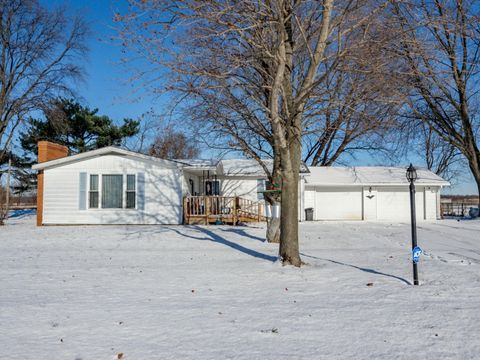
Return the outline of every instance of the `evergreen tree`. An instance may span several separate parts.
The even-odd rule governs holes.
[[[72,99],[59,98],[49,107],[44,110],[44,118],[31,118],[25,132],[21,133],[19,138],[23,152],[22,156],[15,156],[14,169],[14,176],[17,181],[13,191],[20,193],[30,191],[36,187],[36,175],[29,169],[37,160],[38,149],[37,145],[38,141],[45,140],[67,146],[71,155],[107,146],[120,146],[125,139],[137,134],[139,130],[139,122],[131,119],[124,119],[122,126],[115,125],[112,119],[104,115],[98,115],[98,109],[91,109]]]
[[[136,135],[139,130],[139,122],[131,119],[124,119],[122,125],[118,126],[113,123],[112,119],[104,115],[98,115],[98,109],[91,109],[71,99],[58,98],[53,105],[44,111],[44,119],[30,119],[28,129],[19,135],[22,148],[24,151],[24,159],[25,163],[30,163],[36,161],[37,149],[37,143],[41,140],[48,140],[68,147],[71,154],[79,153],[107,146],[120,145],[124,139]]]

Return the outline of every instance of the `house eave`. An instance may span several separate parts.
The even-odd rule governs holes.
[[[312,187],[316,186],[321,187],[363,187],[367,186],[384,187],[401,187],[405,186],[406,187],[410,185],[404,182],[400,183],[342,183],[331,183],[307,182],[305,186]],[[446,186],[450,186],[449,182],[418,182],[414,184],[417,186],[438,186],[442,187]]]
[[[151,161],[159,163],[167,163],[173,167],[181,167],[181,165],[174,161],[154,157],[114,147],[106,147],[104,148],[98,149],[65,157],[41,163],[35,164],[32,167],[33,170],[42,170],[47,169],[53,167],[64,165],[80,161],[102,156],[111,155],[135,158],[146,161]]]

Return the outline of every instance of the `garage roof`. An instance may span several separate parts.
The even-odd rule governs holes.
[[[398,167],[309,167],[310,175],[306,179],[306,185],[331,186],[353,186],[358,185],[375,186],[385,185],[390,186],[409,185],[406,176],[406,168]],[[414,183],[418,184],[434,186],[447,186],[451,184],[439,176],[428,170],[417,168],[418,180]]]
[[[223,168],[223,174],[229,176],[256,176],[261,177],[265,176],[265,171],[256,160],[252,159],[225,159],[220,161]],[[273,160],[269,159],[262,159],[263,163],[265,164],[267,168],[271,170],[273,166]],[[304,174],[309,172],[309,168],[302,162],[300,166],[300,173]]]

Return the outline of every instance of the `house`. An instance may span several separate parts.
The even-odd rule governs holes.
[[[203,160],[161,159],[113,147],[108,147],[70,156],[66,147],[41,140],[38,147],[38,163],[32,167],[38,171],[37,225],[70,224],[179,224],[236,223],[240,221],[263,221],[268,213],[263,200],[263,191],[266,185],[266,177],[262,167],[256,161],[241,159],[215,160]],[[307,167],[302,164],[299,188],[299,221],[305,220],[305,209],[313,208],[315,220],[387,220],[402,221],[406,219],[408,203],[408,185],[405,178],[405,170],[400,168],[335,168]],[[434,219],[438,217],[439,196],[440,188],[449,184],[431,172],[422,170],[417,185],[417,207],[420,219]],[[267,160],[266,165],[272,166]]]
[[[137,153],[114,147],[108,147],[69,156],[67,147],[41,140],[38,145],[38,163],[32,167],[38,172],[37,207],[37,225],[64,224],[165,224],[206,223],[218,220],[225,222],[250,221],[260,221],[265,219],[262,195],[258,191],[264,188],[266,176],[254,162],[246,160],[166,160]]]

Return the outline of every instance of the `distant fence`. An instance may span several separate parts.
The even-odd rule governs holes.
[[[441,213],[442,217],[450,216],[461,217],[468,216],[471,208],[475,208],[479,206],[478,205],[474,205],[470,203],[441,203]]]
[[[10,204],[9,209],[11,210],[28,209],[36,209],[37,206],[35,202],[35,204],[29,203],[18,203],[14,204]]]
[[[26,209],[32,209],[36,208],[36,196],[24,196],[14,195],[10,197],[9,202],[9,209],[11,210]],[[6,202],[5,198],[5,194],[4,192],[0,192],[0,207],[4,208]]]

